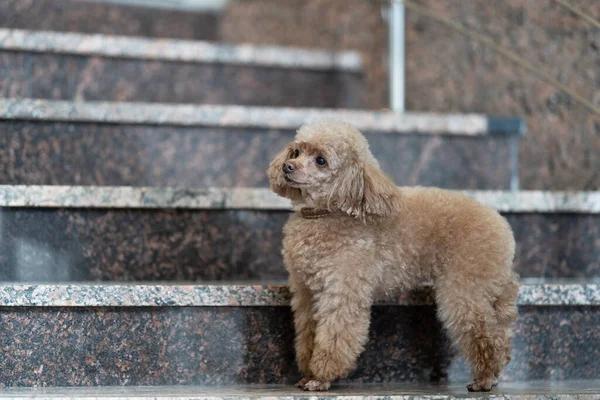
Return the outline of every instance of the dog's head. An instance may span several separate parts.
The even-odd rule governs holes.
[[[394,183],[379,168],[378,163],[370,152],[367,140],[359,131],[346,123],[330,121],[322,121],[303,126],[298,130],[295,140],[276,156],[269,166],[268,173],[271,189],[279,195],[290,199],[294,202],[333,211],[338,210],[359,218],[364,218],[368,215],[388,216],[399,209],[398,191]]]

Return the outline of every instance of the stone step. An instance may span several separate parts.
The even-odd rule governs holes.
[[[236,285],[205,286],[199,285],[5,285],[0,285],[0,340],[3,350],[0,384],[4,386],[121,386],[269,384],[290,384],[299,378],[294,362],[292,313],[288,305],[289,297],[286,286]],[[600,338],[597,327],[600,322],[600,283],[523,283],[519,296],[519,317],[516,324],[512,360],[501,376],[501,390],[507,382],[530,380],[600,379]],[[468,368],[464,360],[452,351],[437,319],[426,286],[411,295],[405,295],[374,306],[369,341],[354,373],[333,388],[344,388],[347,383],[426,382],[433,376],[447,375],[450,382],[465,384],[469,379]]]
[[[281,255],[282,229],[289,215],[290,204],[267,189],[186,189],[164,188],[40,186],[0,186],[0,280],[20,282],[101,281],[171,281],[283,280],[287,278]],[[600,192],[508,192],[480,191],[466,193],[500,210],[514,229],[517,245],[515,268],[522,277],[571,278],[600,278]]]
[[[496,118],[473,114],[426,114],[417,113],[397,114],[389,112],[202,105],[198,106],[137,103],[98,103],[0,99],[0,184],[37,184],[220,187],[268,187],[266,170],[271,159],[293,139],[296,129],[304,123],[325,118],[346,120],[365,132],[374,154],[379,160],[384,170],[400,184],[409,185],[419,184],[464,189],[507,189],[510,185],[512,168],[516,167],[518,137],[525,129],[523,121],[517,118]]]
[[[0,83],[0,97],[88,101],[138,101],[172,103],[261,105],[270,106],[359,108],[362,85],[361,62],[359,54],[350,51],[338,52],[250,45],[239,45],[194,41],[39,31],[0,29],[0,69],[3,77]]]
[[[197,10],[193,13],[189,10],[142,7],[131,5],[95,1],[69,0],[1,0],[0,5],[0,27],[4,28],[104,34],[203,40],[218,40],[220,19],[217,10]]]
[[[184,283],[112,283],[61,283],[53,284],[31,283],[0,283],[0,307],[197,307],[289,307],[291,296],[287,283],[251,283],[237,282],[204,284]],[[582,280],[566,279],[530,279],[522,279],[517,301],[519,306],[600,306],[600,277]],[[377,302],[375,306],[434,306],[434,292],[431,284],[424,283],[416,289],[402,293],[395,297]]]
[[[437,384],[347,384],[334,386],[333,390],[316,395],[303,392],[288,385],[231,385],[215,387],[197,386],[116,387],[56,388],[9,388],[0,390],[0,398],[30,400],[45,398],[57,400],[87,400],[108,399],[131,400],[154,400],[158,399],[183,400],[310,400],[318,399],[337,400],[462,400],[466,398],[473,400],[486,400],[491,399],[516,400],[597,400],[600,396],[600,380],[549,381],[507,382],[487,393],[471,393],[466,397],[464,386],[459,384],[441,385]]]

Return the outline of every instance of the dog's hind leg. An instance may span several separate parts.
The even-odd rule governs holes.
[[[316,322],[313,317],[312,307],[313,305],[312,295],[309,289],[303,284],[298,282],[291,276],[289,282],[292,295],[291,305],[294,315],[295,335],[295,350],[298,367],[303,378],[296,386],[303,388],[306,383],[310,380],[311,375],[309,366],[313,351],[316,326]]]
[[[504,330],[502,352],[502,368],[506,366],[511,360],[511,348],[513,331],[512,330],[512,325],[515,321],[518,315],[517,305],[516,299],[518,295],[519,286],[517,274],[513,274],[510,280],[505,284],[501,293],[493,304],[499,326],[504,326]],[[499,379],[499,373],[496,377],[496,381]]]
[[[472,282],[470,287],[465,287],[466,282],[453,282],[447,278],[436,283],[436,298],[439,316],[454,343],[459,347],[471,365],[474,381],[466,387],[470,391],[489,391],[495,383],[506,360],[506,329],[504,325],[499,324],[494,308],[487,298],[482,282]]]
[[[502,350],[501,367],[499,371],[495,378],[496,385],[498,382],[500,373],[502,368],[504,368],[511,360],[512,338],[513,334],[512,327],[508,327],[510,328],[505,328],[504,332]]]

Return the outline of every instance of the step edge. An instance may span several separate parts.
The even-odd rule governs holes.
[[[292,211],[292,206],[289,200],[278,196],[267,188],[192,188],[158,187],[45,185],[0,185],[0,207],[11,208],[93,208],[116,209],[166,209]],[[557,191],[519,191],[455,190],[505,213],[579,213],[596,214],[600,213],[600,191],[575,192]]]
[[[0,287],[0,307],[241,307],[288,307],[291,296],[287,284],[200,284],[188,283],[182,284],[118,283],[27,284],[23,283],[2,283]],[[518,306],[600,306],[600,283],[532,283],[520,285],[518,300]],[[376,302],[381,306],[422,306],[435,304],[431,285],[423,285],[414,291],[402,293],[392,299]]]
[[[489,118],[497,120],[501,117],[490,117],[482,114],[432,113],[413,112],[399,113],[382,110],[274,107],[243,106],[237,105],[203,105],[131,102],[108,102],[94,101],[90,102],[32,99],[0,98],[0,120],[37,121],[83,123],[188,126],[198,126],[277,129],[296,130],[303,124],[318,120],[331,119],[347,121],[358,129],[383,134],[414,134],[475,137],[480,136],[500,136],[504,135],[519,136],[523,133],[514,129],[515,124],[495,124],[494,130],[490,130]],[[521,120],[520,118],[506,117],[507,121]]]
[[[546,381],[504,382],[491,393],[463,393],[465,389],[462,383],[440,385],[430,384],[346,384],[334,385],[331,391],[317,395],[303,392],[290,385],[277,384],[269,385],[258,385],[194,386],[133,386],[129,387],[115,386],[62,388],[58,387],[30,388],[4,388],[0,390],[0,398],[38,399],[42,397],[54,399],[99,399],[104,398],[117,399],[176,399],[180,400],[197,399],[250,399],[289,400],[298,399],[309,400],[324,399],[373,400],[377,399],[400,400],[421,400],[487,399],[494,398],[506,400],[541,399],[547,396],[557,400],[592,399],[597,400],[597,396],[600,392],[600,380],[567,380],[565,381]]]
[[[146,8],[160,10],[183,11],[201,13],[214,13],[219,14],[226,7],[228,0],[194,1],[166,1],[162,0],[83,0],[86,1],[95,1],[105,3],[116,6],[122,6],[136,8]]]
[[[362,60],[360,54],[354,50],[332,51],[314,49],[245,44],[228,44],[208,41],[97,34],[36,30],[0,28],[0,51],[45,53],[86,56],[100,56],[110,58],[119,58],[176,62],[187,62],[219,64],[245,65],[258,67],[313,70],[337,70],[352,73],[362,72]]]

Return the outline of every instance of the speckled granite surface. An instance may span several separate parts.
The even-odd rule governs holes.
[[[8,386],[193,385],[210,385],[248,383],[293,383],[298,377],[293,356],[293,328],[291,310],[286,307],[167,307],[145,308],[88,308],[2,307],[0,322],[0,345],[4,351],[0,363],[0,384]],[[380,306],[373,309],[369,341],[358,362],[358,368],[344,383],[427,382],[432,377],[447,374],[451,382],[465,384],[470,380],[466,363],[451,350],[436,318],[435,308],[428,306],[414,307]],[[541,379],[555,380],[574,379],[600,379],[600,332],[596,328],[600,322],[600,306],[571,307],[560,306],[552,307],[526,306],[520,308],[520,315],[516,324],[512,361],[502,375],[502,381]]]
[[[268,186],[265,171],[271,158],[293,139],[295,130],[304,123],[328,117],[347,120],[364,130],[381,165],[399,184],[412,185],[417,184],[466,189],[506,189],[509,185],[509,135],[492,134],[486,116],[468,115],[397,114],[381,112],[230,106],[171,106],[162,104],[118,103],[83,103],[25,100],[0,100],[0,169],[0,184],[54,184],[209,187],[214,186],[237,187]]]
[[[525,214],[505,214],[513,229],[517,245],[514,268],[524,277],[566,277],[577,278],[596,277],[600,276],[600,214],[587,215],[566,213],[562,214],[536,213]]]
[[[282,238],[281,230],[289,214],[290,204],[267,189],[191,189],[167,188],[24,186],[0,186],[0,215],[5,222],[0,229],[3,239],[0,243],[0,278],[9,281],[77,281],[238,280],[284,280],[287,276],[282,264],[280,249]],[[515,268],[523,277],[559,277],[576,278],[600,276],[600,256],[598,242],[600,235],[599,194],[595,192],[482,192],[465,192],[503,212],[514,230],[517,244]],[[99,210],[83,210],[88,207]]]
[[[466,193],[479,201],[492,206],[498,211],[508,213],[551,213],[555,212],[568,213],[586,213],[595,214],[600,213],[600,191],[580,192],[575,191],[571,192],[551,191],[520,191],[516,192],[506,191],[471,191]]]
[[[51,186],[22,186],[0,185],[0,207],[103,208],[157,208],[212,209],[216,210],[227,209],[267,210],[275,211],[292,209],[289,200],[278,196],[269,189],[263,188],[216,188],[198,189],[167,187]],[[600,213],[600,192],[508,191],[462,191],[467,195],[502,212],[509,213],[573,213],[596,214]]]
[[[38,284],[20,285],[0,284],[0,307],[36,307],[40,306],[59,307],[144,307],[153,306],[157,307],[192,306],[289,306],[290,295],[287,285],[281,284],[274,285],[228,284],[206,285],[178,284],[163,284],[125,285],[112,283],[101,285],[92,284],[54,285],[42,285]],[[564,290],[574,294],[583,291],[593,292],[593,288],[587,289],[582,285],[571,285]],[[571,295],[563,298],[577,299]],[[594,301],[590,294],[588,300]]]
[[[288,212],[277,212],[269,215],[245,211],[135,210],[91,210],[69,209],[55,210],[5,209],[0,212],[0,280],[30,282],[103,281],[203,281],[285,279],[285,271],[281,262],[281,228],[288,216]]]
[[[272,67],[257,63],[241,64],[224,64],[213,61],[205,62],[184,62],[147,59],[110,58],[92,55],[46,54],[27,52],[2,51],[0,47],[0,97],[90,101],[133,101],[198,104],[234,104],[264,106],[358,108],[362,106],[358,95],[363,87],[361,74],[347,71]]]
[[[211,209],[218,210],[240,208],[252,208],[251,203],[260,203],[263,198],[265,203],[273,205],[273,209],[290,209],[290,205],[274,194],[269,195],[267,190],[213,188],[201,189],[195,189],[168,187],[161,188],[153,187],[132,187],[122,186],[118,187],[98,186],[0,186],[0,207],[61,207],[84,208],[88,207],[107,208],[153,208],[157,209],[172,208],[201,209]],[[242,195],[248,193],[248,198]],[[243,203],[247,198],[248,204]]]
[[[182,125],[193,126],[250,127],[289,129],[295,130],[303,124],[314,120],[331,118],[347,121],[359,129],[384,133],[404,133],[443,134],[475,136],[489,133],[488,117],[477,114],[452,114],[412,113],[398,114],[382,111],[309,109],[205,105],[179,105],[103,102],[79,102],[21,99],[0,99],[0,118],[8,120],[58,121],[134,124]],[[503,132],[507,134],[517,134],[520,132]]]
[[[110,399],[121,399],[152,400],[161,399],[184,400],[218,400],[222,399],[259,400],[314,400],[319,399],[342,400],[455,400],[467,398],[471,399],[538,400],[549,398],[556,400],[596,400],[600,393],[600,380],[576,380],[556,382],[540,381],[508,382],[495,389],[490,393],[465,395],[463,384],[389,384],[385,385],[371,384],[361,385],[353,384],[335,385],[329,392],[319,393],[318,396],[300,391],[288,385],[233,385],[222,387],[185,386],[139,387],[52,388],[8,388],[0,391],[0,397],[5,396],[17,397],[24,400],[37,399],[43,395],[56,399],[72,400],[97,398]]]
[[[180,11],[163,8],[137,7],[105,2],[74,0],[1,0],[0,5],[0,27],[6,28],[112,34],[120,35],[210,40],[218,40],[218,35],[220,18],[217,14]]]
[[[139,37],[125,37],[105,35],[90,35],[75,33],[63,33],[47,31],[35,31],[6,29],[0,28],[0,49],[8,51],[24,51],[87,55],[96,55],[114,57],[193,62],[202,62],[253,65],[258,65],[266,67],[297,68],[323,70],[337,69],[356,72],[360,71],[361,61],[358,53],[347,51],[334,52],[305,49],[297,49],[284,47],[222,44],[208,42],[161,39],[157,40]]]
[[[85,284],[0,284],[0,307],[99,307],[194,306],[289,306],[290,295],[287,285],[281,284],[262,285],[258,284],[186,284]],[[543,282],[537,283],[530,281],[521,285],[517,304],[524,306],[600,306],[600,278],[589,282],[583,281]],[[392,299],[379,300],[378,304],[383,305],[418,306],[434,304],[433,292],[431,285],[424,285],[415,291],[403,293]]]
[[[150,281],[219,281],[228,280],[261,281],[283,280],[287,278],[281,255],[282,229],[289,215],[289,211],[218,210],[170,210],[61,208],[57,209],[3,208],[0,212],[0,280],[13,282]],[[515,234],[517,245],[515,268],[523,277],[555,277],[578,278],[600,276],[600,248],[597,243],[600,236],[600,214],[546,213],[506,214]]]
[[[268,187],[266,170],[271,159],[293,140],[295,129],[303,122],[309,121],[313,112],[287,109],[298,119],[292,128],[243,127],[229,126],[238,124],[275,125],[294,121],[285,119],[287,111],[282,114],[273,111],[273,119],[269,119],[270,112],[246,115],[247,108],[223,108],[210,111],[202,106],[195,115],[193,107],[183,107],[195,116],[191,120],[202,121],[205,114],[208,125],[222,123],[225,127],[171,126],[166,115],[163,125],[128,125],[85,123],[62,123],[27,121],[0,121],[0,184],[103,185],[200,187]],[[382,166],[399,184],[410,185],[419,184],[464,189],[507,189],[509,185],[509,139],[504,135],[487,136],[478,138],[454,135],[434,136],[427,134],[380,134],[374,131],[365,131],[372,149]],[[108,119],[120,113],[110,108],[105,109]],[[148,118],[158,120],[162,117],[157,114]],[[142,108],[150,113],[154,106]],[[102,118],[100,114],[93,114],[93,118]],[[131,114],[132,118],[144,117]],[[378,122],[371,121],[375,128]]]

